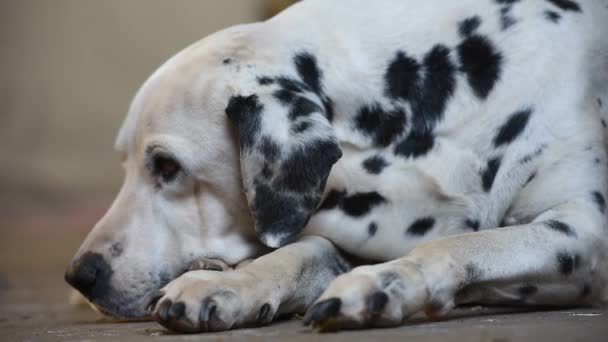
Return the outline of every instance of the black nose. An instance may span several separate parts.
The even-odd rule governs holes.
[[[87,252],[79,258],[75,260],[65,273],[65,281],[82,293],[86,297],[90,300],[92,300],[103,295],[103,292],[109,290],[109,281],[113,272],[110,266],[100,253]]]

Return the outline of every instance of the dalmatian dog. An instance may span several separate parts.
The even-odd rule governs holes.
[[[304,323],[320,330],[396,326],[417,312],[436,318],[463,304],[574,306],[606,303],[608,236],[607,211],[608,177],[605,135],[608,110],[608,2],[602,0],[382,0],[303,0],[268,21],[228,28],[197,42],[166,62],[145,83],[135,97],[116,141],[127,177],[114,203],[86,238],[66,273],[66,280],[106,314],[131,319],[152,318],[176,332],[201,332],[264,325],[286,314],[305,313]]]

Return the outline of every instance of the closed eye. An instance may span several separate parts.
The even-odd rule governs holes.
[[[174,180],[183,170],[179,162],[173,157],[163,153],[159,153],[152,156],[152,161],[150,166],[152,175],[154,178],[164,183],[168,183]]]

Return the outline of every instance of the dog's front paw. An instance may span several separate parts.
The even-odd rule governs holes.
[[[152,317],[159,323],[170,330],[189,333],[227,330],[235,327],[249,325],[262,325],[271,322],[279,304],[270,299],[271,295],[259,285],[259,280],[253,279],[249,274],[236,271],[217,272],[211,271],[193,271],[186,273],[170,283],[161,290],[152,303]]]
[[[359,267],[346,274],[341,275],[332,282],[328,288],[308,311],[304,319],[304,324],[311,325],[318,331],[331,331],[341,329],[352,329],[370,327],[383,327],[399,325],[408,316],[422,309],[428,298],[428,290],[422,275],[414,265],[407,265],[396,268],[387,267],[385,265]]]

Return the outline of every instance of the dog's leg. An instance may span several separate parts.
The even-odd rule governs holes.
[[[164,326],[172,330],[183,332],[218,331],[242,326],[267,324],[280,314],[304,312],[336,276],[349,270],[351,266],[328,240],[318,237],[305,237],[299,241],[269,253],[236,270],[229,269],[221,272],[203,270],[188,272],[170,283],[161,290],[160,297],[153,309],[153,318]]]
[[[541,304],[580,304],[584,296],[594,295],[601,286],[597,282],[605,252],[603,233],[606,228],[605,203],[594,203],[593,196],[586,196],[555,206],[541,214],[528,224],[451,236],[423,244],[413,250],[408,256],[383,264],[359,267],[335,279],[306,315],[305,322],[310,323],[322,330],[371,326],[385,326],[396,325],[409,315],[423,310],[429,316],[440,316],[454,308],[456,295],[463,289],[490,284],[511,285],[515,287],[536,286],[521,290],[522,297],[535,295]],[[563,288],[548,295],[543,294],[543,283]],[[496,293],[487,296],[481,295],[478,301],[493,300]]]

